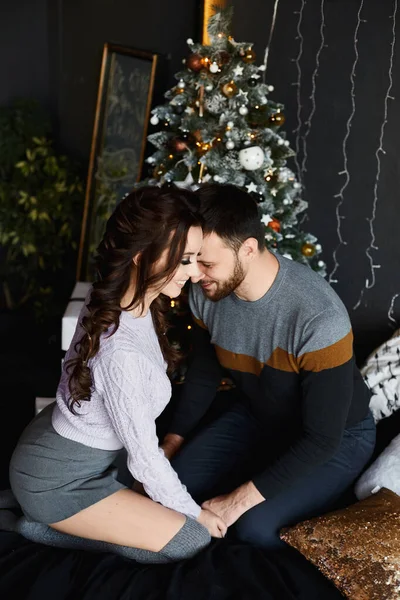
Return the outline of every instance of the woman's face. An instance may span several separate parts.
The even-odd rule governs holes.
[[[198,266],[197,259],[201,249],[203,238],[202,228],[198,226],[194,226],[189,229],[185,248],[181,263],[169,281],[162,287],[161,292],[171,298],[179,296],[183,287],[189,278],[195,283],[202,279],[204,275],[200,270]],[[167,254],[168,250],[166,250],[165,255]]]

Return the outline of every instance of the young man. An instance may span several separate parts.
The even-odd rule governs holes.
[[[369,410],[370,395],[355,364],[353,353],[351,324],[344,305],[326,281],[307,267],[268,251],[264,245],[264,230],[256,204],[249,195],[233,186],[212,185],[198,189],[205,225],[205,236],[199,263],[205,277],[190,289],[190,305],[196,324],[193,361],[188,371],[181,399],[169,433],[162,445],[179,476],[193,497],[220,516],[239,538],[267,548],[280,546],[279,529],[329,509],[355,480],[371,456],[375,443],[375,425]],[[236,385],[240,398],[232,407],[184,444],[185,438],[191,433],[211,404],[221,379],[222,367]]]

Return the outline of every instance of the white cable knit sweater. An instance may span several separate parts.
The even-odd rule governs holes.
[[[113,450],[125,447],[128,454],[128,468],[135,479],[142,483],[149,497],[164,506],[192,517],[197,518],[201,510],[181,483],[159,445],[154,422],[170,400],[171,385],[166,373],[166,366],[154,328],[150,311],[142,318],[135,318],[130,312],[122,311],[118,331],[110,337],[102,336],[98,354],[87,364],[91,368],[94,387],[90,402],[82,402],[80,408],[74,406],[78,415],[73,415],[68,408],[68,376],[64,368],[58,388],[52,422],[55,429],[60,435],[88,446],[106,450]],[[65,362],[75,356],[74,345],[81,338],[82,330],[79,324],[86,307],[81,312],[73,340],[65,358]]]

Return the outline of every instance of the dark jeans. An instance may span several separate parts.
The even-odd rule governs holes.
[[[291,487],[246,512],[229,531],[229,535],[234,535],[240,539],[265,548],[280,548],[284,545],[279,538],[279,530],[284,527],[331,510],[342,495],[357,478],[371,457],[375,446],[376,430],[372,416],[370,412],[365,419],[356,425],[345,430],[340,447],[334,456],[326,463],[317,467],[308,475],[295,482]],[[267,461],[265,447],[262,443],[262,433],[258,424],[243,405],[238,404],[205,428],[182,448],[178,455],[172,460],[172,464],[182,482],[194,498],[199,503],[221,494],[230,492],[263,469],[258,464],[261,455],[265,468]]]

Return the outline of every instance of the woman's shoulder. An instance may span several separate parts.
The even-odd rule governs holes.
[[[136,361],[137,357],[143,355],[144,342],[140,335],[137,333],[124,330],[121,326],[114,332],[112,328],[101,335],[100,340],[99,349],[93,360],[97,359],[97,362],[111,359],[117,362],[125,362],[128,360]]]

